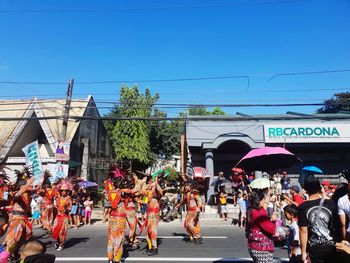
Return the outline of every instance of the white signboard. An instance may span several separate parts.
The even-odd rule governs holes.
[[[68,171],[69,165],[63,164],[47,164],[47,170],[49,170],[52,176],[50,179],[51,182],[53,182],[60,178],[66,178],[68,175]]]
[[[36,141],[32,143],[25,146],[22,150],[24,152],[26,159],[26,165],[30,167],[32,172],[35,179],[34,181],[34,185],[38,185],[42,183],[43,177],[43,173],[41,160],[40,155],[38,142]]]
[[[293,143],[332,142],[336,143],[339,142],[350,142],[350,124],[344,124],[320,123],[313,123],[309,124],[305,123],[291,123],[289,124],[272,124],[264,125],[264,138],[266,143]]]

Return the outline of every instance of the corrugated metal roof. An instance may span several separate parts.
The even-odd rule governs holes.
[[[3,117],[10,118],[8,117],[18,118],[26,116],[30,117],[34,112],[37,116],[42,115],[43,117],[54,116],[62,116],[66,99],[48,100],[39,100],[34,99],[30,100],[0,100],[0,118]],[[10,138],[17,135],[13,133],[18,125],[25,125],[26,120],[21,121],[15,120],[17,121],[0,121],[0,150]],[[91,98],[91,96],[85,99],[76,99],[71,101],[70,115],[79,116],[83,116],[86,109]],[[47,123],[47,125],[50,130],[52,135],[56,141],[59,139],[62,126],[62,119],[50,119],[48,120],[41,120]],[[80,122],[73,120],[68,120],[67,140],[72,140],[75,134]]]

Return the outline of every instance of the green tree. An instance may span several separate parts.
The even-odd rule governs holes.
[[[226,115],[226,113],[219,107],[215,107],[210,114],[211,115]]]
[[[206,107],[202,106],[195,106],[188,108],[188,110],[187,111],[189,116],[199,116],[216,115],[226,115],[226,114],[220,107],[216,107],[211,111],[209,111]],[[184,114],[184,116],[187,116],[187,114]]]
[[[144,120],[117,120],[114,124],[111,134],[114,149],[117,159],[125,159],[132,160],[135,165],[139,167],[145,167],[149,165],[151,160],[149,154],[150,150],[149,133],[150,131],[148,122]],[[144,95],[140,93],[137,86],[130,88],[127,86],[122,86],[120,90],[120,104],[113,113],[121,117],[151,117],[154,105],[158,101],[159,95],[152,96],[149,90],[147,88]]]
[[[317,113],[336,113],[340,111],[350,111],[350,92],[345,92],[341,93],[337,93],[330,99],[325,100],[324,103],[325,105],[321,107],[321,108],[317,110]]]
[[[133,120],[112,120],[110,121],[105,121],[105,126],[112,139],[115,153],[117,159],[125,159],[133,161],[133,167],[140,169],[146,168],[160,158],[164,159],[168,159],[175,154],[179,155],[180,147],[180,136],[184,129],[184,123],[181,121],[166,121],[159,120],[155,121]],[[150,92],[147,88],[145,94],[141,94],[136,86],[132,88],[123,85],[120,90],[120,103],[110,112],[105,116],[114,117],[166,117],[167,114],[155,107],[160,95],[151,96]]]
[[[180,136],[184,130],[184,122],[180,121],[154,121],[150,123],[151,127],[150,138],[151,151],[156,158],[162,157],[161,158],[169,159],[173,155],[178,155],[180,150]],[[167,115],[166,113],[156,108],[154,115],[156,117],[166,117]]]

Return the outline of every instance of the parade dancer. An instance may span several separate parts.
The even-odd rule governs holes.
[[[122,177],[118,177],[113,180],[113,187],[111,191],[110,190],[107,197],[111,205],[111,210],[109,215],[108,226],[108,237],[107,250],[108,262],[111,263],[121,262],[123,251],[123,241],[125,236],[126,228],[126,222],[125,201],[122,197],[122,185],[123,181]]]
[[[160,210],[159,201],[164,192],[158,183],[158,179],[156,176],[155,180],[150,181],[147,189],[144,194],[147,196],[148,203],[147,210],[146,219],[141,228],[141,233],[144,227],[146,227],[147,234],[146,238],[148,247],[147,248],[147,254],[150,256],[157,255],[158,253],[157,238],[159,218],[160,218]]]
[[[53,205],[54,195],[55,195],[54,191],[51,187],[51,183],[49,177],[50,179],[51,175],[48,171],[45,171],[44,174],[43,188],[40,192],[39,194],[43,197],[43,204],[42,209],[41,222],[43,226],[48,232],[49,233],[51,233],[51,225],[53,221]]]
[[[127,194],[126,193],[127,201],[126,213],[127,215],[127,221],[129,229],[129,245],[132,249],[136,249],[139,248],[139,244],[140,242],[137,237],[136,233],[137,225],[140,225],[137,218],[135,202],[136,203],[138,199],[138,194],[141,190],[141,186],[144,181],[138,179],[135,173],[126,175],[126,179],[128,182],[128,190],[124,190]]]
[[[58,251],[63,250],[65,241],[66,240],[69,224],[69,211],[72,205],[72,202],[69,193],[73,187],[70,181],[61,180],[63,181],[57,186],[58,196],[56,196],[56,204],[55,206],[57,210],[57,214],[53,224],[52,231],[52,235],[53,239],[57,241],[55,247]]]
[[[31,195],[32,185],[35,179],[31,175],[29,168],[25,167],[22,172],[15,170],[15,173],[17,177],[16,183],[10,186],[9,198],[10,204],[11,209],[9,219],[9,230],[4,242],[4,247],[6,247],[6,251],[12,254],[27,240],[32,236],[32,226],[28,219],[28,215],[30,215],[31,211],[30,207],[31,201]]]
[[[187,211],[184,226],[188,234],[189,234],[190,242],[194,242],[196,244],[200,244],[203,239],[201,236],[201,230],[200,226],[199,221],[200,212],[202,207],[202,202],[200,197],[199,192],[194,185],[191,188],[190,184],[186,184],[185,189],[185,195],[183,201],[176,207],[179,207],[182,203],[186,203],[187,207]]]

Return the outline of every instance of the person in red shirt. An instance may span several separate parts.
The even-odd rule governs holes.
[[[261,263],[268,263],[273,262],[274,242],[272,238],[276,231],[276,225],[274,221],[277,219],[274,214],[270,220],[267,214],[267,208],[269,203],[270,195],[268,190],[256,189],[250,194],[249,202],[250,206],[247,212],[247,221],[246,234],[248,241],[248,247],[249,253],[252,258],[254,262]]]
[[[305,200],[300,194],[300,189],[298,185],[292,185],[290,189],[290,194],[292,195],[292,199],[291,199],[288,197],[286,197],[287,201],[291,204],[293,204],[297,206],[301,205]]]

